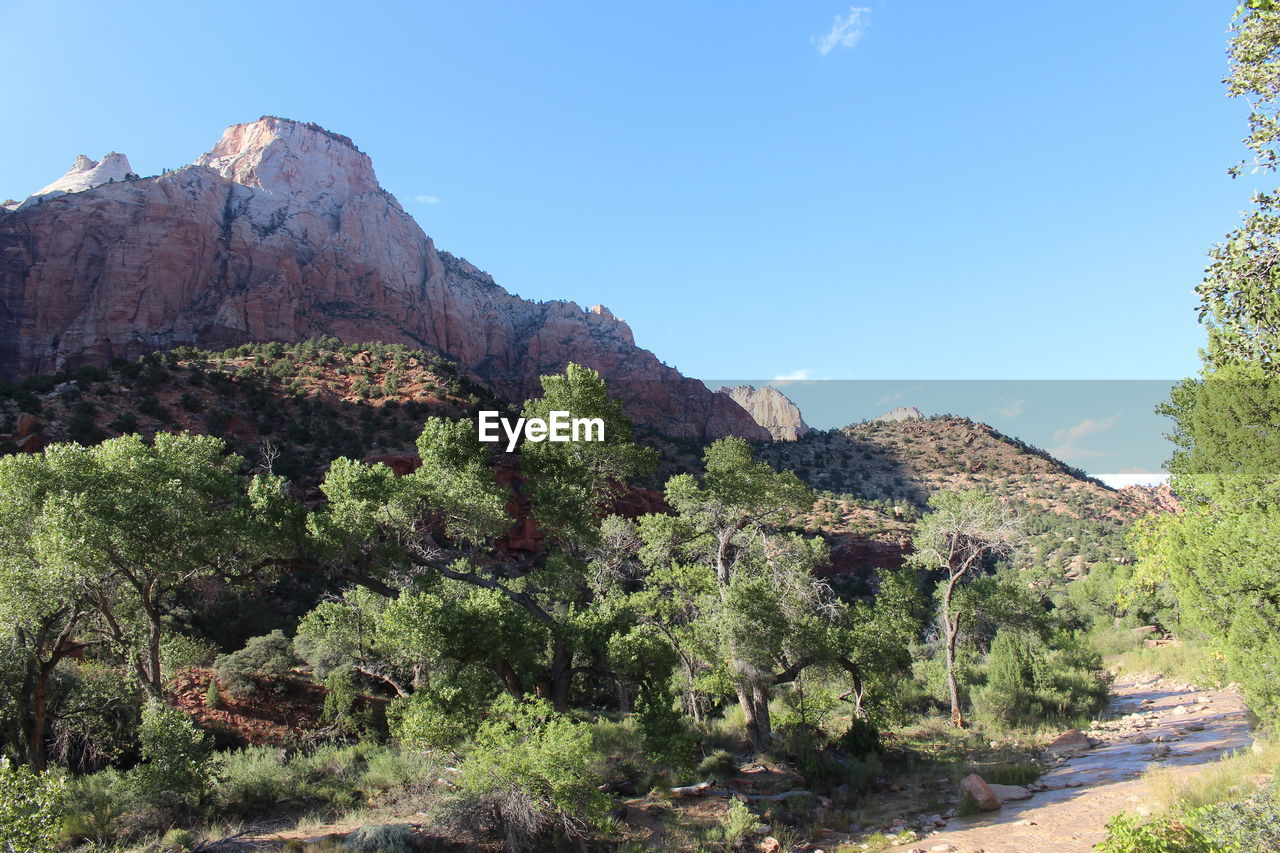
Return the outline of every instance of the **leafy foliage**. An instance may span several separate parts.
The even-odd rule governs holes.
[[[65,782],[61,777],[45,774],[37,774],[24,767],[12,767],[7,758],[0,757],[0,841],[8,853],[44,853],[55,848],[59,833],[64,800]]]

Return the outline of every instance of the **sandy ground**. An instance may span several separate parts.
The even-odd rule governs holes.
[[[1118,812],[1149,807],[1149,793],[1139,777],[1150,768],[1163,765],[1186,775],[1232,751],[1249,747],[1252,742],[1244,703],[1235,690],[1202,691],[1153,679],[1148,675],[1119,680],[1114,687],[1111,714],[1141,713],[1132,730],[1115,733],[1116,740],[1089,750],[1047,773],[1038,781],[1049,788],[1026,801],[1005,803],[999,810],[951,820],[941,830],[904,847],[909,849],[994,853],[1083,853],[1105,838],[1105,822]]]

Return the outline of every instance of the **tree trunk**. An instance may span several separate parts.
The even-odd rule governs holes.
[[[951,722],[954,728],[962,728],[964,724],[955,669],[955,657],[959,628],[959,617],[952,618],[951,607],[954,589],[959,579],[959,575],[953,575],[949,580],[944,592],[942,604],[942,613],[944,628],[946,674],[951,708]]]
[[[163,689],[163,682],[161,668],[161,627],[158,615],[153,609],[148,608],[147,612],[149,619],[145,665],[146,681],[144,687],[149,694],[157,699],[162,697]]]
[[[772,734],[768,690],[759,684],[743,684],[736,689],[740,705],[744,713],[747,734],[755,751],[759,752],[768,748],[772,741]]]
[[[573,673],[572,668],[573,653],[567,642],[562,639],[554,639],[552,646],[552,658],[543,697],[548,699],[556,712],[564,712],[568,710]]]
[[[504,687],[511,696],[518,701],[524,699],[524,689],[517,674],[509,661],[503,659],[494,664]]]
[[[55,664],[40,663],[38,665],[32,700],[32,714],[27,739],[28,764],[34,772],[43,772],[46,768],[45,740],[48,714],[48,683]]]

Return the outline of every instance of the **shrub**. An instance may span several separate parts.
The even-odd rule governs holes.
[[[236,697],[245,697],[253,694],[258,688],[261,679],[272,683],[276,692],[283,692],[293,667],[297,661],[291,641],[278,629],[264,636],[251,638],[240,651],[218,656],[214,664],[214,673],[230,694]]]
[[[144,707],[139,732],[140,749],[143,761],[129,772],[128,785],[143,805],[159,811],[171,811],[179,807],[193,807],[208,797],[213,780],[210,763],[210,745],[206,736],[198,730],[185,713],[153,699]]]
[[[64,801],[65,779],[48,774],[37,774],[24,767],[11,767],[7,758],[0,758],[0,827],[4,833],[3,839],[7,853],[44,853],[55,848],[58,838]]]
[[[691,761],[694,743],[686,727],[683,714],[674,706],[672,697],[664,688],[642,684],[635,703],[635,718],[645,753],[650,759],[676,767],[687,767]]]
[[[734,798],[730,803],[727,811],[721,820],[719,833],[726,849],[732,850],[736,849],[750,838],[759,822],[756,816],[751,812],[743,801]]]
[[[286,762],[283,750],[271,747],[252,746],[220,754],[218,779],[213,791],[213,799],[219,814],[251,818],[283,802],[299,799],[306,794],[304,781],[305,767],[299,762]]]
[[[1107,838],[1096,847],[1097,853],[1218,853],[1218,849],[1197,830],[1170,816],[1147,823],[1142,823],[1133,815],[1122,813],[1109,820],[1106,826],[1108,833]]]
[[[165,833],[160,843],[162,848],[167,850],[186,851],[191,849],[196,843],[196,836],[190,830],[178,828],[174,828]]]
[[[724,780],[736,775],[738,769],[736,760],[728,751],[721,749],[710,752],[698,765],[697,770],[699,777],[712,777],[720,780]]]
[[[1210,838],[1229,849],[1244,850],[1280,850],[1280,799],[1273,784],[1257,790],[1252,796],[1242,800],[1221,803],[1194,810],[1190,816],[1197,828]]]
[[[161,640],[164,677],[168,680],[181,671],[209,665],[217,656],[217,649],[207,641],[184,634],[168,632],[163,635]]]
[[[590,727],[554,712],[544,699],[519,702],[505,695],[493,706],[490,718],[480,725],[471,750],[462,766],[461,798],[465,805],[491,814],[511,850],[525,849],[537,837],[555,833],[567,838],[582,839],[608,815],[609,798],[598,790],[599,778],[590,768],[598,757],[592,750]]]
[[[861,718],[854,718],[846,731],[838,740],[838,746],[843,749],[851,756],[855,758],[862,758],[872,755],[879,755],[883,753],[884,749],[878,728],[868,720]]]
[[[124,412],[119,415],[110,422],[108,426],[114,432],[121,434],[131,434],[136,432],[138,428],[138,420],[136,415],[132,412]]]
[[[392,736],[411,749],[446,749],[464,740],[476,730],[480,715],[478,710],[451,700],[456,699],[456,688],[443,687],[417,691],[406,699],[398,699],[390,714]]]
[[[204,699],[205,707],[214,710],[220,709],[224,705],[218,686],[216,677],[211,677],[208,684]]]
[[[342,845],[342,850],[358,851],[358,853],[411,853],[415,848],[415,833],[407,824],[386,824],[384,825],[369,825],[360,827],[346,837]]]
[[[73,778],[69,786],[63,832],[63,837],[70,842],[88,841],[101,847],[108,845],[118,833],[118,823],[126,808],[128,793],[123,783],[123,779],[118,771],[110,768],[96,773]]]
[[[1041,723],[1047,720],[1062,720],[1093,714],[1105,705],[1108,693],[1107,680],[1099,675],[1101,660],[1099,656],[1072,637],[1063,634],[1057,637],[1060,647],[1051,649],[1034,633],[1005,629],[996,634],[988,656],[987,685],[975,692],[974,707],[979,714],[999,724],[1012,725]]]
[[[341,734],[356,735],[369,732],[372,728],[373,722],[371,709],[362,703],[357,684],[350,670],[345,668],[333,671],[324,679],[325,697],[322,713],[321,721],[333,725]]]

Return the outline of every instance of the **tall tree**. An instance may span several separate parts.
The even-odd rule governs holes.
[[[228,453],[223,442],[215,437],[159,433],[151,443],[131,434],[86,449],[73,445],[52,448],[44,455],[49,464],[74,469],[74,481],[43,507],[46,557],[65,570],[79,571],[85,595],[99,616],[95,626],[129,659],[141,687],[156,698],[162,693],[161,642],[165,618],[177,592],[202,578],[245,579],[282,561],[290,553],[292,529],[299,518],[294,502],[285,495],[283,479],[266,474],[247,478],[240,474],[241,457]]]
[[[939,492],[929,500],[930,511],[920,520],[913,538],[913,562],[922,568],[940,575],[937,594],[952,723],[956,728],[965,725],[956,672],[956,651],[962,631],[975,614],[974,608],[966,605],[963,587],[975,580],[988,568],[992,559],[1008,550],[1017,530],[1015,522],[994,496],[975,490],[960,492]]]
[[[1210,251],[1210,263],[1199,287],[1200,315],[1209,337],[1202,374],[1177,386],[1162,412],[1174,420],[1173,488],[1189,507],[1185,513],[1146,520],[1134,535],[1139,560],[1134,587],[1139,590],[1168,586],[1178,600],[1181,620],[1206,632],[1227,663],[1230,677],[1241,683],[1258,711],[1279,709],[1280,643],[1274,640],[1280,602],[1280,492],[1276,463],[1280,449],[1280,244],[1280,190],[1256,193],[1241,225]],[[1275,172],[1280,162],[1280,13],[1272,0],[1248,0],[1238,8],[1232,27],[1228,94],[1247,99],[1251,109],[1246,140],[1255,173]],[[1246,162],[1231,167],[1232,175],[1244,174]]]
[[[677,515],[650,515],[640,519],[641,558],[651,569],[647,618],[659,625],[685,659],[698,646],[721,659],[709,662],[713,670],[722,668],[744,714],[748,735],[756,749],[765,749],[773,739],[769,703],[774,687],[793,681],[805,667],[830,658],[832,634],[844,608],[811,571],[826,562],[825,543],[782,531],[784,524],[813,505],[813,493],[790,472],[779,472],[753,458],[750,444],[737,437],[715,441],[704,454],[705,472],[701,481],[686,473],[669,479],[665,498]],[[699,585],[688,567],[697,567],[708,574],[705,594],[698,595]]]
[[[70,498],[69,490],[74,488],[76,470],[85,459],[70,446],[54,446],[44,455],[14,455],[0,458],[0,623],[11,660],[18,668],[5,731],[11,746],[35,771],[45,770],[51,682],[60,663],[86,646],[81,635],[94,611],[88,599],[89,579],[77,564],[65,562],[49,541],[58,537],[49,525],[58,523],[58,513],[48,511]]]

